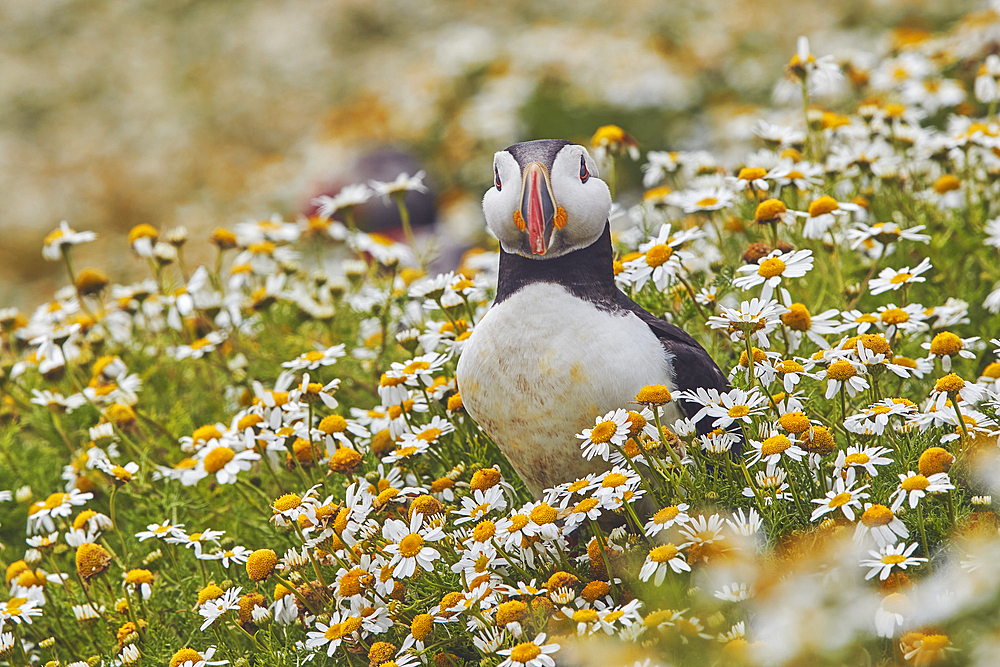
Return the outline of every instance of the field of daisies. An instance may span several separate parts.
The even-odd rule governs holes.
[[[757,150],[730,164],[706,152],[669,152],[641,145],[615,124],[596,128],[590,146],[614,191],[630,171],[642,175],[642,199],[613,208],[616,283],[642,306],[693,334],[729,374],[731,391],[681,392],[651,385],[577,435],[581,456],[606,460],[606,472],[558,485],[533,499],[492,441],[465,412],[454,374],[463,346],[487,310],[496,281],[497,249],[470,250],[450,274],[429,274],[436,244],[409,229],[406,193],[424,189],[423,173],[348,186],[318,200],[316,218],[238,222],[198,239],[182,228],[134,227],[119,254],[149,269],[147,279],[112,285],[102,268],[80,266],[75,255],[97,235],[64,221],[47,234],[41,254],[67,283],[31,312],[0,308],[0,556],[6,589],[0,599],[0,663],[21,666],[167,665],[175,667],[329,664],[363,667],[617,665],[995,665],[1000,651],[1000,528],[991,498],[1000,499],[1000,97],[999,16],[987,11],[945,36],[910,40],[862,63],[812,53],[805,37],[776,78],[802,105],[792,124],[756,123]],[[377,196],[400,208],[406,243],[356,229],[353,208]],[[833,84],[850,86],[849,102],[827,109],[817,95]],[[681,398],[701,406],[698,413],[668,424],[665,407]],[[212,247],[215,262],[193,267],[184,256],[190,246]],[[712,417],[715,431],[698,435],[694,423]]]

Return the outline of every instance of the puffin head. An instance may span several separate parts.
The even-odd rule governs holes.
[[[506,252],[536,259],[554,258],[591,245],[602,235],[606,224],[612,203],[609,187],[598,177],[597,165],[584,147],[564,140],[538,140],[516,144],[494,154],[494,186],[484,194],[483,207],[488,227],[495,235]]]

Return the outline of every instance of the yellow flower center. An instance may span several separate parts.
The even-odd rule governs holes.
[[[616,488],[626,483],[628,479],[626,476],[620,473],[610,473],[605,475],[602,484],[602,488]]]
[[[779,454],[787,449],[791,446],[791,442],[785,435],[777,434],[764,440],[761,445],[761,452],[763,456],[770,456],[775,454]]]
[[[276,513],[283,512],[298,507],[301,503],[301,499],[297,494],[289,493],[290,494],[285,494],[274,501],[273,508]]]
[[[958,393],[965,385],[965,381],[956,374],[951,373],[939,379],[938,379],[935,385],[935,391],[950,393]]]
[[[205,469],[209,474],[213,474],[224,468],[234,457],[235,453],[227,447],[217,447],[206,455],[204,462]]]
[[[473,539],[479,543],[484,543],[492,539],[495,534],[496,528],[495,523],[490,520],[485,520],[480,522],[479,522],[473,530]]]
[[[877,504],[872,506],[863,513],[861,521],[868,527],[874,527],[886,525],[893,521],[894,515],[891,510],[883,505]]]
[[[399,544],[399,549],[400,555],[406,558],[414,557],[419,553],[423,546],[424,540],[418,533],[411,533],[402,539]]]
[[[949,356],[957,354],[963,349],[963,344],[961,339],[955,334],[948,332],[940,332],[934,336],[931,342],[930,349],[931,354],[939,356]]]
[[[254,581],[262,581],[271,576],[278,560],[274,551],[270,549],[258,549],[250,554],[246,562],[246,570],[250,578]]]
[[[890,284],[901,284],[906,282],[912,278],[914,274],[907,272],[898,273],[890,279]]]
[[[543,525],[553,523],[557,517],[557,511],[546,503],[544,501],[530,511],[529,518],[538,525]]]
[[[750,181],[764,178],[768,172],[764,169],[760,168],[742,168],[739,172],[737,178],[741,180],[745,180]]]
[[[828,370],[827,377],[832,380],[841,381],[847,380],[857,375],[857,371],[851,363],[845,360],[837,360],[830,364]]]
[[[595,609],[584,608],[578,610],[573,613],[573,621],[579,623],[591,623],[597,621],[599,617]]]
[[[836,495],[830,500],[829,505],[832,508],[837,508],[841,507],[847,503],[851,500],[851,494],[845,492]]]
[[[822,215],[831,213],[834,211],[839,209],[839,205],[837,201],[828,195],[825,195],[810,203],[808,210],[810,217],[814,218]]]
[[[807,416],[801,412],[792,412],[782,415],[778,420],[779,425],[787,431],[796,434],[801,433],[809,428],[810,422]]]
[[[749,414],[749,407],[745,405],[734,405],[733,407],[729,408],[728,413],[729,417],[736,419],[744,417]]]
[[[594,498],[586,498],[575,505],[573,512],[583,514],[588,512],[598,505],[599,501]]]
[[[411,623],[411,633],[416,641],[424,641],[430,634],[434,625],[434,617],[429,614],[418,614]]]
[[[202,655],[196,650],[188,648],[183,648],[175,653],[169,662],[169,667],[178,667],[183,664],[189,662],[197,663],[203,660]]]
[[[528,521],[528,517],[522,514],[516,514],[511,517],[512,523],[507,532],[513,533],[523,528],[527,525]]]
[[[680,511],[677,507],[672,505],[661,509],[654,514],[653,519],[654,522],[660,524],[664,524],[672,520],[678,516]]]
[[[222,436],[222,432],[216,427],[210,424],[205,426],[200,426],[193,431],[195,432],[191,434],[191,439],[195,442],[207,442],[212,439],[219,440]]]
[[[318,426],[319,430],[325,434],[342,433],[347,429],[347,422],[345,418],[339,415],[328,415],[322,419]]]
[[[926,489],[930,484],[928,479],[922,475],[914,475],[903,480],[900,485],[901,488],[907,491],[920,490]]]
[[[664,545],[658,546],[650,550],[649,559],[654,562],[661,563],[667,562],[676,557],[679,551],[675,545],[669,543]]]
[[[590,438],[593,443],[604,443],[609,441],[614,436],[617,431],[617,425],[612,421],[603,421],[598,424],[592,429]]]
[[[653,268],[659,267],[668,261],[673,253],[673,249],[668,245],[664,244],[660,244],[654,246],[647,251],[646,256],[647,265]]]
[[[921,475],[927,476],[942,472],[947,472],[955,460],[954,456],[944,449],[940,447],[931,447],[924,451],[921,455],[918,462],[918,468]]]
[[[961,180],[953,174],[944,174],[934,181],[933,188],[936,193],[942,195],[948,192],[961,188]]]
[[[534,642],[525,642],[519,644],[512,649],[510,655],[511,662],[525,664],[537,658],[541,654],[541,650]]]
[[[667,387],[663,385],[647,385],[642,388],[635,397],[637,403],[652,405],[661,405],[670,402],[672,399],[671,394]]]
[[[766,279],[778,276],[782,274],[786,267],[785,263],[776,257],[772,257],[761,262],[758,268],[758,274]]]
[[[921,649],[925,652],[935,652],[940,651],[951,646],[951,643],[949,639],[946,635],[938,634],[932,635],[925,635],[922,640]]]
[[[907,558],[901,554],[890,554],[882,556],[880,560],[883,564],[887,564],[894,565],[902,562]]]
[[[909,314],[904,310],[900,308],[891,308],[881,313],[881,318],[882,322],[888,325],[896,325],[908,322],[909,318]]]
[[[862,452],[858,452],[845,457],[845,465],[865,465],[870,461],[870,457],[866,454]]]
[[[811,316],[807,308],[802,303],[793,303],[789,308],[788,312],[781,315],[782,322],[791,329],[797,331],[808,331],[811,325]]]
[[[442,430],[435,427],[431,427],[422,431],[417,435],[415,437],[426,442],[435,442],[442,434]]]
[[[714,206],[718,204],[718,199],[713,197],[709,197],[699,200],[696,204],[696,206],[703,208]]]

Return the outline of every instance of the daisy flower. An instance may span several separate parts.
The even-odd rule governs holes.
[[[142,531],[134,534],[141,542],[151,538],[164,539],[170,536],[174,531],[183,529],[183,524],[172,525],[168,519],[160,524],[148,524],[146,531]]]
[[[696,422],[706,415],[714,418],[713,427],[726,429],[735,422],[739,421],[745,424],[751,424],[753,417],[762,413],[769,400],[754,387],[749,391],[736,389],[720,394],[718,403],[705,406],[691,419]]]
[[[51,261],[57,261],[61,258],[61,254],[64,247],[92,241],[97,238],[96,233],[90,231],[78,232],[69,227],[67,221],[62,221],[57,229],[49,233],[44,240],[42,254],[45,259]]]
[[[501,487],[497,485],[484,490],[478,489],[473,490],[472,496],[465,496],[461,498],[461,508],[452,512],[460,517],[454,522],[458,525],[469,522],[478,522],[494,511],[503,511],[508,507]]]
[[[722,529],[725,524],[723,518],[717,514],[709,516],[701,515],[693,518],[680,528],[680,532],[687,541],[679,546],[681,550],[693,545],[706,546],[725,539]]]
[[[533,641],[520,643],[512,648],[500,650],[496,653],[507,657],[497,667],[555,667],[555,661],[550,655],[560,650],[560,645],[553,643],[545,644],[546,634],[541,632]]]
[[[210,541],[218,543],[218,538],[223,536],[225,531],[210,530],[209,529],[199,533],[186,534],[176,526],[170,536],[165,539],[166,543],[183,545],[186,548],[190,548],[194,549],[196,556],[200,556],[204,545]]]
[[[879,504],[865,503],[865,510],[858,524],[853,538],[855,543],[860,543],[865,536],[870,533],[872,537],[880,547],[895,544],[898,538],[909,538],[908,530],[900,519],[886,506]]]
[[[328,624],[317,620],[316,631],[308,631],[305,647],[314,650],[325,648],[326,653],[330,658],[345,638],[350,639],[361,627],[362,621],[360,616],[351,616],[347,610],[336,610],[331,614]]]
[[[853,480],[855,468],[862,468],[872,477],[877,476],[878,471],[874,466],[891,464],[893,459],[882,455],[892,451],[887,448],[880,446],[869,447],[865,446],[851,446],[839,452],[834,464],[835,475],[849,468],[848,479]]]
[[[949,331],[943,331],[936,334],[930,342],[921,343],[924,350],[928,350],[928,359],[940,358],[942,362],[942,367],[945,372],[951,372],[952,357],[957,355],[967,359],[976,359],[976,354],[968,347],[979,340],[978,336],[963,339]]]
[[[319,349],[313,351],[304,353],[292,361],[282,363],[282,367],[291,369],[295,371],[308,370],[315,370],[321,367],[331,365],[346,354],[344,344],[339,344],[323,349]]]
[[[770,468],[780,463],[783,455],[799,462],[807,453],[799,447],[787,436],[781,433],[775,433],[761,441],[751,440],[750,443],[753,449],[749,456],[748,465],[753,465],[760,461],[764,461]]]
[[[174,654],[170,662],[177,667],[204,667],[208,666],[215,667],[222,665],[228,664],[229,660],[212,661],[212,658],[217,650],[215,646],[211,646],[206,651],[201,652],[188,648],[181,649]]]
[[[824,499],[813,499],[812,502],[818,505],[809,519],[813,521],[826,514],[840,509],[844,516],[850,521],[854,521],[855,517],[854,509],[862,510],[862,505],[861,501],[870,496],[863,491],[870,487],[867,484],[857,489],[853,489],[853,482],[849,485],[839,476],[835,476],[834,481],[834,488],[826,494]]]
[[[212,555],[213,559],[222,561],[224,567],[227,568],[232,564],[242,564],[246,562],[252,552],[248,549],[242,546],[236,546],[229,549],[224,550]]]
[[[440,526],[432,528],[423,526],[423,514],[413,513],[408,527],[405,522],[393,519],[386,519],[382,529],[382,536],[391,542],[385,548],[385,552],[392,556],[387,566],[393,568],[393,577],[409,578],[414,574],[418,565],[428,572],[433,570],[433,562],[440,558],[440,552],[424,543],[443,539],[444,533]]]
[[[854,397],[858,392],[868,389],[869,385],[866,379],[859,374],[866,368],[862,365],[847,359],[838,359],[816,375],[817,379],[828,382],[825,397],[830,400],[843,388],[849,396]]]
[[[785,305],[788,310],[781,315],[781,320],[786,328],[789,340],[788,352],[793,352],[798,349],[804,337],[807,337],[821,349],[826,349],[830,347],[824,336],[840,333],[843,329],[843,325],[837,321],[841,316],[841,312],[837,309],[829,309],[818,314],[812,314],[804,304],[794,302],[787,298]]]
[[[612,510],[612,500],[607,495],[595,494],[594,496],[586,497],[582,499],[571,507],[568,514],[564,517],[564,533],[568,533],[574,530],[578,526],[588,520],[597,520],[606,511]]]
[[[739,509],[734,513],[732,519],[728,518],[725,520],[730,529],[737,535],[748,537],[755,535],[759,532],[763,524],[763,520],[755,509],[751,508],[746,514],[743,509]]]
[[[237,481],[238,473],[250,470],[254,461],[260,460],[260,455],[252,449],[246,449],[237,453],[229,447],[215,440],[213,445],[207,446],[198,452],[197,456],[207,476],[214,474],[219,484],[231,484]]]
[[[639,247],[642,256],[625,263],[626,274],[620,279],[634,286],[634,290],[640,290],[651,278],[656,288],[662,291],[668,288],[681,268],[684,261],[694,257],[688,252],[679,249],[684,243],[706,236],[700,229],[682,230],[671,236],[671,225],[667,223],[661,226],[657,235]]]
[[[884,328],[887,340],[892,340],[897,331],[909,334],[925,331],[928,327],[925,321],[926,317],[923,307],[919,304],[911,304],[900,307],[892,303],[878,308],[879,325]]]
[[[751,598],[754,594],[753,587],[745,583],[734,582],[730,585],[723,585],[722,589],[713,594],[715,598],[729,602],[740,602]]]
[[[426,174],[424,170],[420,170],[411,177],[406,173],[400,173],[392,182],[384,182],[375,180],[371,180],[369,184],[376,194],[380,195],[387,200],[394,194],[415,191],[424,193],[428,192],[428,187],[424,185],[423,180]]]
[[[651,537],[656,535],[663,530],[675,525],[680,526],[684,524],[691,519],[686,513],[689,508],[688,503],[680,503],[680,504],[668,506],[660,509],[651,517],[644,527],[644,532],[647,537]]]
[[[680,208],[686,213],[707,212],[719,210],[730,206],[735,196],[732,190],[722,187],[691,189],[672,193],[666,197],[667,203]]]
[[[912,509],[916,508],[919,500],[929,493],[942,493],[955,489],[946,472],[935,473],[927,476],[910,471],[899,475],[900,483],[890,498],[892,502],[891,509],[895,513],[908,498],[909,506]]]
[[[787,310],[778,301],[754,298],[742,302],[739,309],[735,309],[720,305],[721,315],[709,317],[708,322],[709,326],[714,329],[725,329],[733,342],[745,340],[750,335],[760,348],[769,348],[770,344],[767,335],[777,327],[781,315]]]
[[[690,571],[690,567],[684,559],[680,549],[671,543],[651,548],[639,574],[639,580],[646,582],[652,577],[655,586],[660,586],[665,578],[668,567],[676,573],[684,571]]]
[[[902,240],[926,243],[930,241],[931,236],[919,233],[926,225],[920,225],[905,229],[893,222],[880,222],[869,226],[863,223],[856,223],[852,229],[847,230],[847,237],[850,242],[850,249],[855,250],[868,241],[874,241],[883,245],[887,245]]]
[[[874,578],[877,573],[880,581],[885,581],[895,568],[904,570],[910,566],[916,566],[927,561],[927,558],[910,556],[920,543],[914,542],[908,546],[902,542],[897,545],[888,545],[881,547],[878,552],[870,549],[869,553],[873,558],[860,560],[859,566],[871,568],[865,579],[866,581]]]
[[[751,264],[742,266],[737,269],[738,276],[732,282],[733,286],[744,290],[749,289],[757,285],[763,285],[760,298],[765,301],[770,299],[776,286],[780,285],[783,278],[795,278],[804,276],[813,266],[812,250],[791,251],[784,253],[777,249],[766,256],[759,259],[756,265]]]
[[[899,271],[889,268],[881,270],[878,277],[869,282],[869,291],[872,296],[888,291],[901,289],[904,285],[908,285],[918,282],[923,282],[927,279],[921,275],[932,267],[928,258],[925,257],[915,268],[905,267]]]
[[[956,374],[950,373],[936,381],[934,389],[931,393],[935,409],[942,410],[952,394],[957,394],[965,403],[973,404],[982,399],[987,391],[983,386],[967,382]]]
[[[366,184],[352,184],[343,187],[335,196],[322,195],[311,200],[312,204],[317,207],[317,212],[320,217],[328,219],[341,210],[354,207],[366,203],[374,193]]]
[[[239,610],[239,599],[242,587],[230,588],[220,597],[206,602],[199,607],[199,613],[206,619],[200,628],[201,632],[205,630],[229,610]]]
[[[844,421],[844,427],[851,432],[864,435],[882,435],[892,416],[905,417],[918,411],[915,405],[903,399],[886,398],[865,408],[862,412],[850,415]]]
[[[584,441],[580,443],[583,455],[589,461],[596,455],[605,460],[609,458],[612,447],[621,446],[629,436],[630,424],[627,411],[620,408],[595,419],[595,426],[591,429],[586,429],[575,437]]]
[[[837,222],[838,218],[846,217],[862,209],[854,203],[839,202],[829,195],[824,195],[811,202],[805,215],[806,219],[803,231],[803,237],[811,239],[821,239],[828,230]]]

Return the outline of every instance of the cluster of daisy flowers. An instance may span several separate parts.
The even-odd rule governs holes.
[[[71,283],[29,315],[0,310],[0,441],[11,489],[2,493],[6,599],[0,602],[0,662],[196,666],[241,662],[333,661],[391,667],[483,661],[504,667],[549,667],[603,642],[627,642],[647,664],[757,661],[772,664],[861,652],[930,665],[960,650],[976,659],[993,654],[991,615],[1000,583],[991,495],[997,483],[1000,383],[996,257],[1000,236],[995,205],[1000,127],[992,117],[999,69],[980,51],[965,51],[961,63],[980,63],[972,100],[948,76],[967,70],[938,56],[950,37],[892,54],[866,70],[812,55],[803,39],[785,74],[807,99],[798,125],[758,124],[763,149],[728,167],[706,153],[645,153],[643,203],[616,211],[616,282],[637,301],[696,335],[729,373],[729,391],[649,385],[578,434],[581,455],[603,471],[557,485],[532,499],[487,436],[465,412],[454,368],[495,287],[496,252],[469,252],[453,273],[426,275],[426,247],[355,230],[352,209],[377,195],[395,202],[406,222],[405,192],[422,189],[422,175],[350,187],[317,201],[318,217],[290,222],[274,217],[212,232],[217,262],[190,270],[183,259],[188,233],[139,225],[128,235],[133,258],[149,266],[150,279],[114,286],[101,270],[74,266],[74,246],[95,239],[63,223],[44,240],[43,256],[63,265]],[[846,72],[866,96],[851,115],[810,106],[809,96]],[[612,125],[593,138],[604,162],[638,158],[637,143]]]

